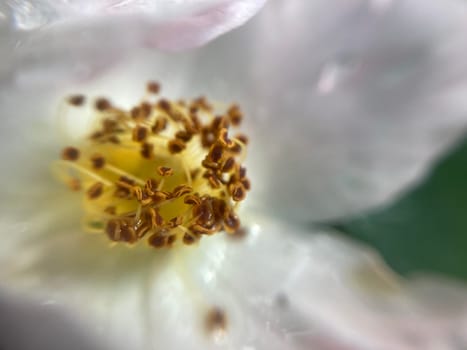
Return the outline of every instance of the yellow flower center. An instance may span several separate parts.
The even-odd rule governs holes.
[[[234,234],[240,227],[240,221],[235,211],[239,202],[243,200],[250,187],[245,168],[239,162],[245,157],[247,138],[242,134],[229,136],[229,126],[238,127],[242,119],[242,113],[237,105],[231,105],[220,115],[215,114],[213,106],[203,97],[189,101],[181,100],[175,102],[156,97],[159,93],[159,84],[150,81],[147,86],[147,96],[144,101],[129,110],[125,110],[116,106],[107,99],[99,98],[94,102],[97,115],[94,131],[78,146],[70,146],[63,149],[61,159],[57,161],[54,168],[59,178],[67,184],[72,191],[82,192],[84,213],[83,224],[85,231],[103,233],[113,242],[122,242],[132,245],[144,239],[152,248],[171,247],[177,244],[193,244],[203,236],[223,231]],[[74,109],[85,104],[86,99],[82,94],[68,97],[68,102]]]

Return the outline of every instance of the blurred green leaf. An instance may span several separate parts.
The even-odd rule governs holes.
[[[466,139],[436,164],[432,171],[421,184],[389,206],[371,213],[336,224],[331,226],[348,235],[369,244],[378,250],[392,268],[403,275],[408,275],[415,272],[423,272],[438,273],[467,280],[467,139]]]

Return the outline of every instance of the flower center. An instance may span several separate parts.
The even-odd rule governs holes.
[[[171,247],[177,244],[193,244],[203,236],[223,231],[234,233],[240,228],[240,221],[235,211],[239,202],[243,200],[251,185],[240,162],[246,154],[247,138],[242,134],[229,136],[229,126],[238,127],[242,119],[242,113],[236,104],[229,106],[224,113],[216,116],[212,105],[204,96],[190,101],[180,100],[175,102],[162,98],[157,99],[159,84],[150,81],[147,86],[147,97],[139,104],[129,110],[119,108],[106,99],[100,98],[94,102],[97,115],[94,131],[78,146],[70,146],[63,149],[61,159],[55,165],[56,174],[74,191],[82,192],[84,213],[83,226],[86,231],[104,233],[112,242],[122,242],[132,245],[144,239],[152,248]],[[68,103],[73,107],[82,106],[86,100],[83,95],[75,95],[68,98]]]

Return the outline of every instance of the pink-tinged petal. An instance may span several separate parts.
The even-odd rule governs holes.
[[[264,4],[267,0],[255,0],[257,1],[245,0],[241,1],[235,0],[223,1],[219,4],[214,5],[202,11],[198,11],[191,16],[174,20],[161,25],[157,25],[152,29],[148,25],[147,36],[144,42],[150,47],[155,47],[175,51],[201,45],[234,28],[243,24],[258,11]]]
[[[179,51],[202,45],[234,28],[243,24],[261,9],[266,0],[207,0],[176,2],[169,1],[149,2],[86,2],[86,7],[80,2],[68,4],[51,2],[51,9],[41,2],[28,4],[20,3],[13,6],[0,23],[3,27],[1,31],[0,50],[4,53],[0,78],[16,78],[20,84],[36,84],[47,86],[72,82],[77,83],[95,79],[116,63],[124,61],[130,54],[143,48]],[[35,23],[22,23],[29,19]],[[74,12],[75,7],[82,10]]]

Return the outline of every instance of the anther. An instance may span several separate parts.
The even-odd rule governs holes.
[[[158,94],[160,91],[160,84],[158,82],[154,81],[151,81],[147,83],[147,91],[150,93],[154,94]]]
[[[211,161],[216,163],[221,159],[223,155],[224,147],[222,144],[218,143],[215,143],[211,148],[209,155],[211,159]]]
[[[81,184],[80,180],[73,178],[68,183],[70,189],[73,191],[80,191],[81,189]]]
[[[179,139],[184,142],[189,142],[191,139],[193,135],[193,134],[186,131],[180,130],[182,131],[178,131],[175,135],[176,138]]]
[[[187,233],[185,233],[183,237],[183,243],[187,245],[191,245],[193,244],[198,240],[194,236]]]
[[[225,312],[221,309],[217,307],[215,307],[210,310],[209,311],[206,316],[205,323],[206,331],[209,333],[225,332],[227,328],[227,318]]]
[[[95,102],[95,108],[99,111],[105,111],[110,109],[111,108],[111,104],[109,100],[105,98],[98,98]]]
[[[80,153],[78,149],[74,147],[66,147],[62,152],[62,159],[65,160],[71,161],[75,161],[79,159]]]
[[[167,237],[163,236],[158,233],[151,235],[150,238],[149,237],[148,242],[152,247],[157,248],[161,248],[165,246],[167,241]]]
[[[165,99],[160,99],[157,105],[159,108],[167,113],[171,111],[171,105],[169,101]]]
[[[235,136],[235,140],[236,139],[242,143],[243,145],[247,145],[249,140],[247,136],[243,134],[238,134]]]
[[[100,182],[96,182],[89,188],[87,192],[88,198],[92,200],[97,198],[100,197],[103,191],[103,184]]]
[[[173,175],[173,169],[169,167],[163,166],[159,166],[157,170],[158,170],[159,175],[160,175],[164,177],[171,176]]]
[[[186,145],[182,140],[175,138],[177,139],[170,140],[168,143],[168,149],[171,154],[176,154],[181,152],[186,149]]]
[[[75,95],[69,96],[67,100],[70,105],[77,106],[81,106],[84,104],[85,100],[85,96],[81,94],[79,94]]]
[[[244,199],[246,195],[246,193],[245,189],[241,183],[237,183],[230,185],[229,188],[233,200],[238,202]]]
[[[154,134],[157,134],[166,129],[168,122],[166,118],[161,117],[157,119],[156,119],[155,123],[152,127],[151,129]]]
[[[153,149],[154,147],[152,143],[143,143],[141,147],[140,153],[143,158],[147,159],[151,159],[151,158],[153,154]]]
[[[140,142],[145,141],[148,135],[148,130],[146,127],[140,126],[136,126],[133,130],[132,137],[133,141],[138,142]]]
[[[91,156],[91,161],[93,169],[98,170],[102,169],[105,165],[105,159],[102,155],[98,154],[95,154]]]
[[[235,159],[233,157],[229,157],[224,163],[222,166],[221,171],[224,173],[230,172],[234,167],[235,165]]]
[[[228,109],[227,113],[231,122],[234,126],[237,126],[241,124],[243,117],[243,116],[238,105],[233,105]]]

